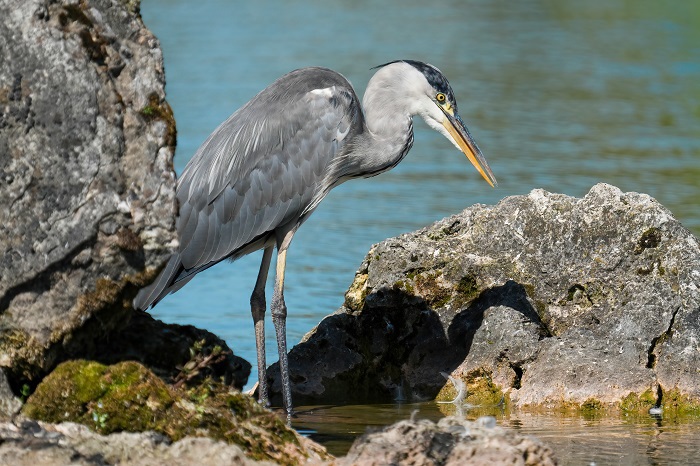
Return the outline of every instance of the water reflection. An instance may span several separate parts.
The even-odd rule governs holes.
[[[696,461],[696,447],[700,442],[700,420],[668,420],[652,416],[604,416],[594,412],[578,414],[566,414],[550,412],[515,412],[499,407],[478,407],[466,411],[463,416],[471,421],[483,416],[495,416],[498,425],[516,430],[522,434],[535,436],[553,448],[561,465],[606,464],[692,464]],[[386,425],[414,416],[418,419],[429,419],[436,422],[445,415],[455,415],[456,407],[449,405],[439,405],[433,402],[420,403],[301,407],[293,424],[297,430],[323,444],[333,455],[340,456],[345,454],[354,440],[366,432],[377,430]]]

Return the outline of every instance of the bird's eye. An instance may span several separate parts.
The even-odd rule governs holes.
[[[446,101],[446,97],[445,94],[441,93],[439,93],[436,95],[436,99],[439,103],[443,103]]]

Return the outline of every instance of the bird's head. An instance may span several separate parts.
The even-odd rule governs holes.
[[[456,100],[450,84],[443,74],[433,65],[411,60],[402,60],[380,65],[375,77],[382,79],[382,73],[388,81],[401,81],[403,85],[396,87],[408,95],[410,106],[409,110],[412,115],[420,115],[430,127],[443,135],[465,154],[470,161],[488,183],[493,187],[497,184],[496,180],[481,151],[458,113]]]

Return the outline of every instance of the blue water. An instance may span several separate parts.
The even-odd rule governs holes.
[[[298,2],[275,1],[233,2],[224,0],[142,0],[143,21],[160,39],[165,59],[168,98],[177,119],[178,141],[175,165],[179,174],[198,146],[217,125],[260,90],[286,71],[309,65],[322,65],[341,71],[362,95],[373,66],[404,57],[421,60],[437,65],[451,81],[463,117],[486,156],[500,184],[496,190],[489,187],[467,161],[452,145],[417,119],[414,148],[401,165],[389,173],[367,180],[349,182],[334,190],[296,236],[289,253],[285,296],[289,310],[288,337],[292,345],[323,318],[338,308],[359,264],[373,243],[418,228],[477,203],[492,204],[509,195],[525,194],[536,187],[582,197],[594,183],[607,182],[627,191],[647,192],[671,209],[696,235],[700,228],[700,1],[486,1],[326,1]],[[163,300],[152,313],[161,320],[204,327],[224,338],[237,354],[255,364],[255,349],[249,300],[262,254],[258,253],[233,263],[220,264],[199,276],[179,292]],[[268,327],[268,364],[277,358],[271,323]],[[248,386],[258,378],[254,370]]]

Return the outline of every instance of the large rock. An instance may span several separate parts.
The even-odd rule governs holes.
[[[323,320],[290,354],[291,376],[296,403],[385,400],[401,396],[414,399],[433,399],[446,384],[441,372],[463,377],[471,394],[490,404],[504,396],[516,405],[576,404],[596,407],[610,402],[623,408],[646,409],[658,403],[700,411],[700,247],[697,239],[662,206],[648,195],[622,192],[613,186],[599,184],[581,199],[534,189],[529,195],[506,198],[495,206],[477,205],[424,229],[384,241],[371,249],[361,266],[340,310]],[[274,387],[279,388],[278,371],[271,371]]]
[[[83,357],[87,357],[105,364],[112,364],[122,361],[139,361],[168,383],[176,383],[183,373],[182,369],[192,367],[187,374],[187,381],[198,382],[208,377],[242,389],[247,382],[251,369],[251,364],[242,358],[233,354],[226,342],[211,332],[188,325],[166,324],[141,311],[134,311],[125,327],[96,343],[92,349],[84,353]]]
[[[144,27],[138,12],[138,1],[116,0],[0,0],[0,193],[0,341],[0,363],[16,390],[25,383],[32,385],[61,360],[74,356],[84,357],[112,333],[126,325],[131,314],[130,301],[139,287],[148,282],[167,258],[174,243],[175,181],[172,162],[175,140],[174,117],[165,99],[162,55],[157,39]]]

